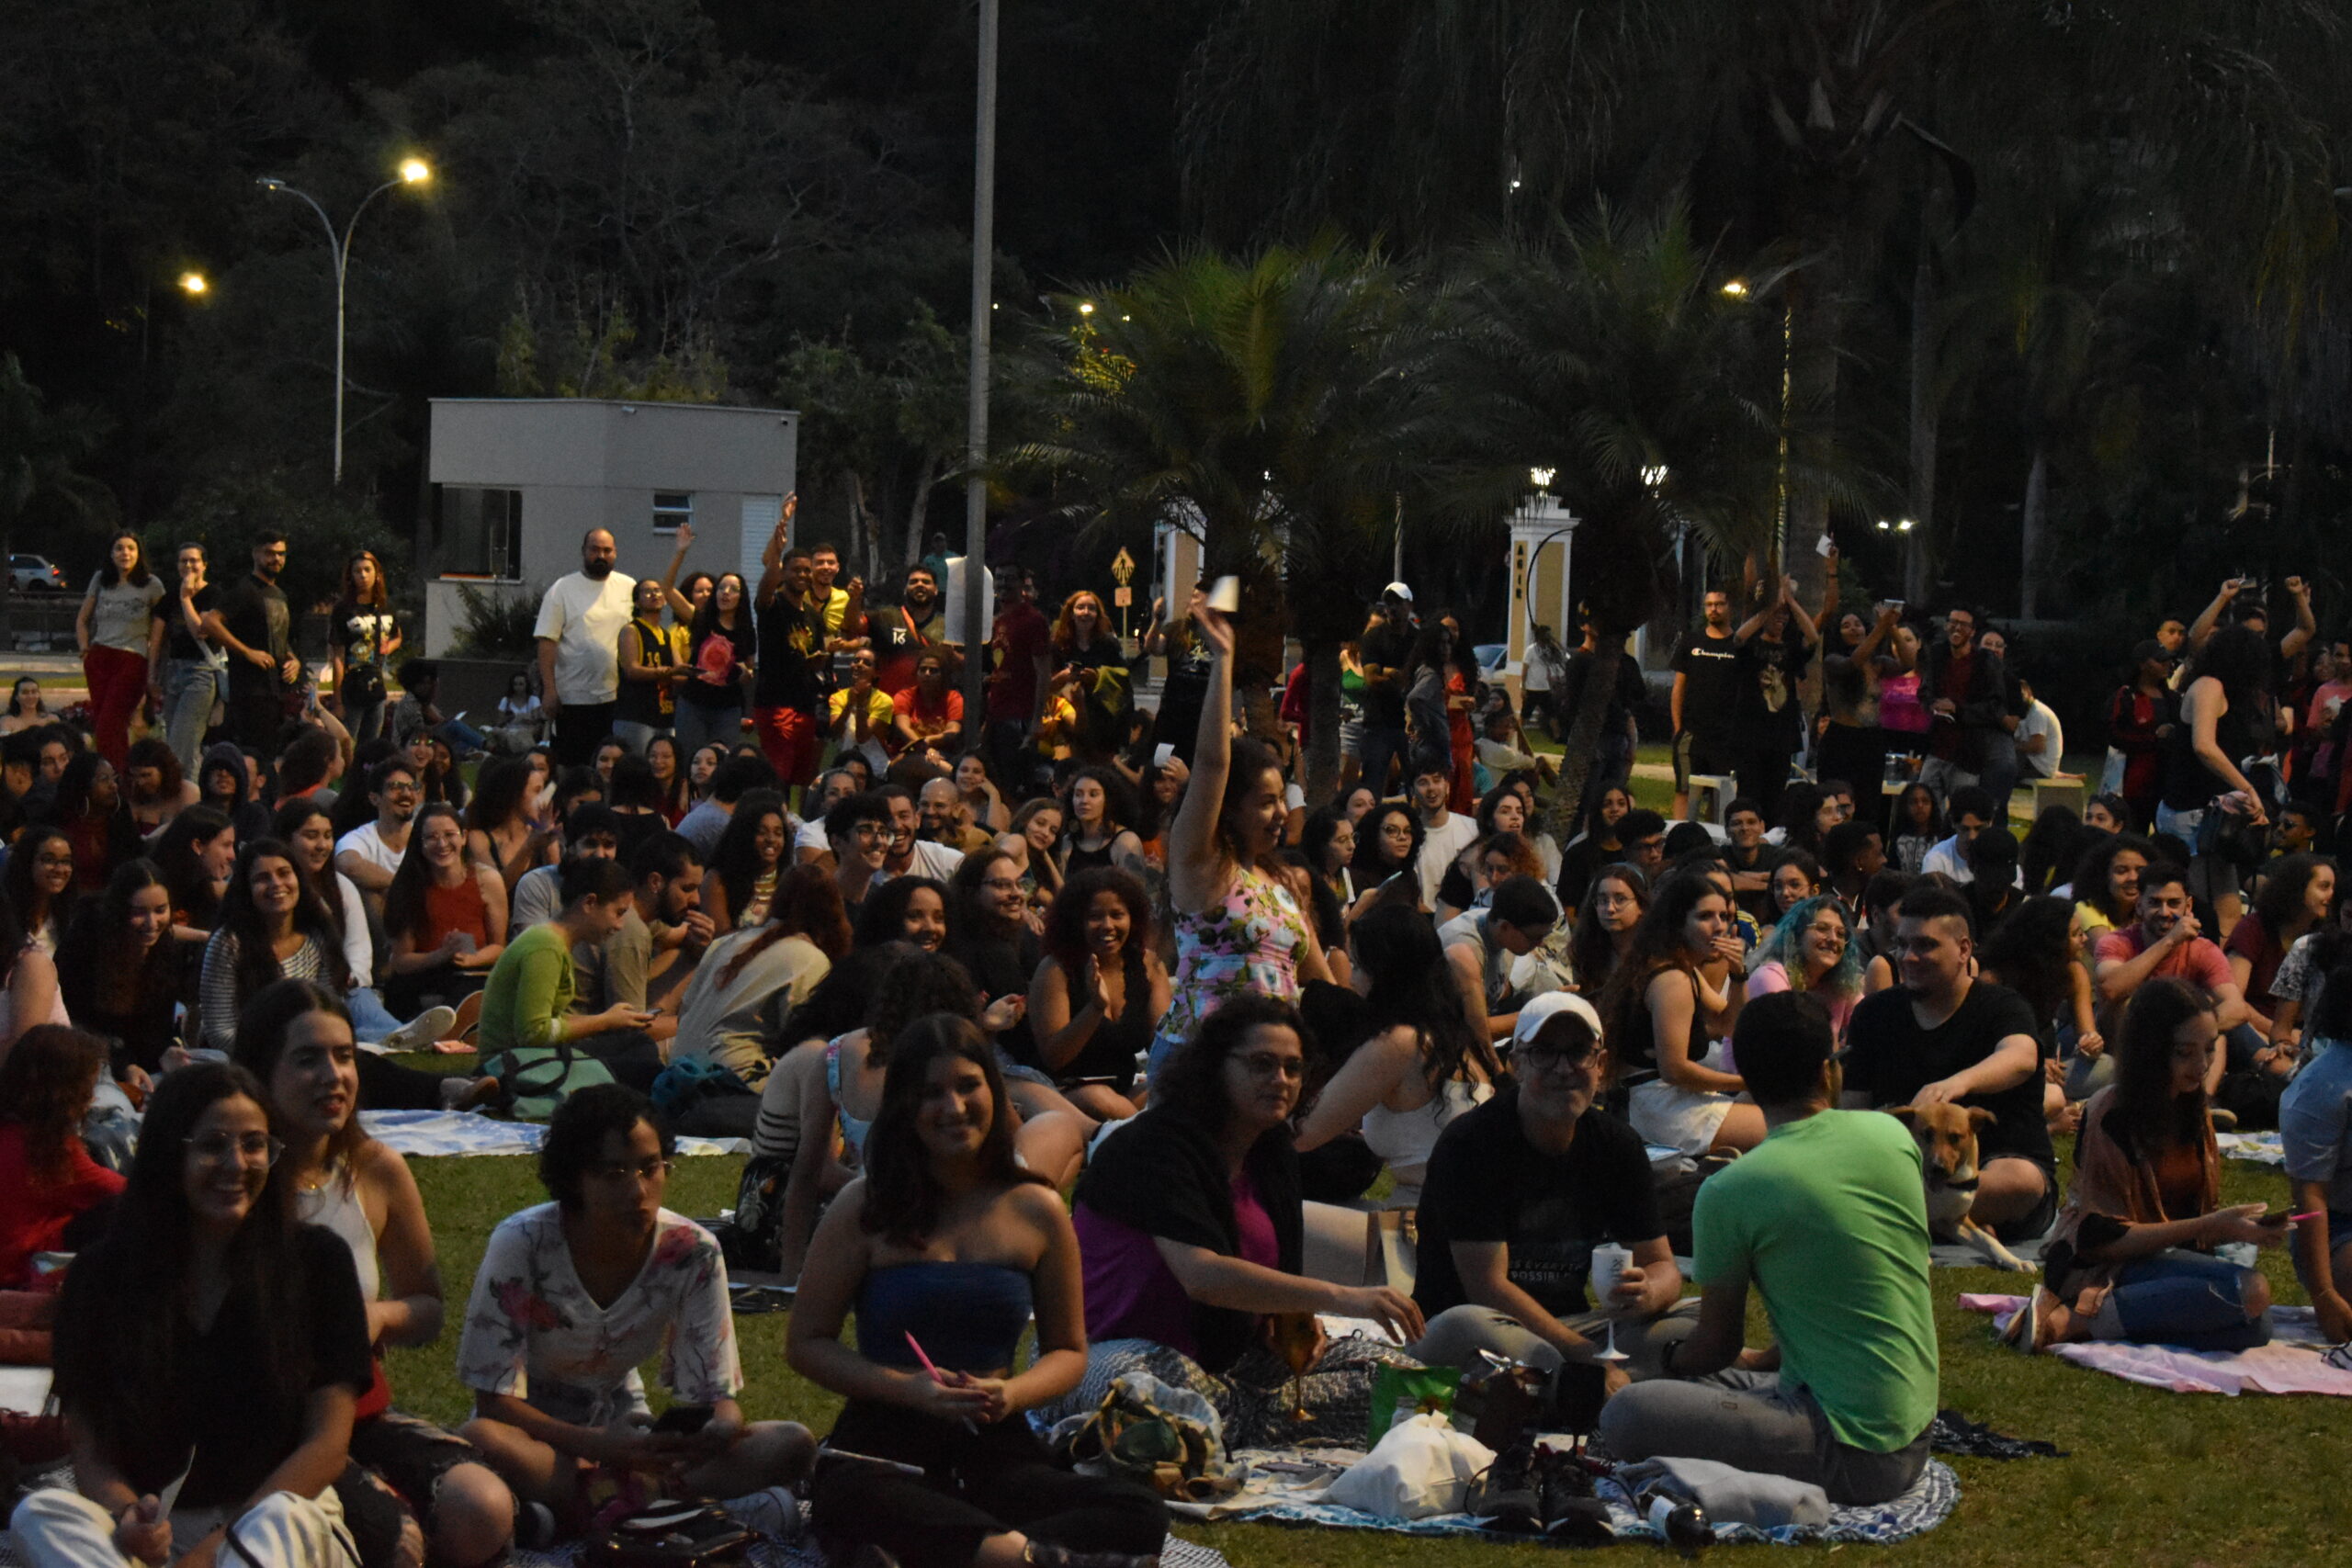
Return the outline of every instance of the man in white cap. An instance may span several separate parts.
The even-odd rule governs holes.
[[[1390,765],[1408,757],[1405,708],[1410,654],[1415,633],[1411,590],[1403,582],[1391,582],[1384,589],[1381,603],[1372,610],[1358,647],[1365,688],[1363,707],[1360,780],[1381,796],[1388,795]]]
[[[1644,1140],[1626,1122],[1595,1105],[1610,1072],[1600,1018],[1590,1003],[1571,992],[1549,992],[1529,1000],[1517,1015],[1511,1060],[1517,1082],[1449,1124],[1430,1156],[1420,1198],[1415,1294],[1429,1326],[1411,1352],[1430,1364],[1469,1366],[1476,1350],[1487,1349],[1549,1372],[1568,1362],[1591,1363],[1606,1347],[1610,1325],[1623,1363],[1602,1362],[1609,1389],[1658,1373],[1666,1345],[1696,1328],[1696,1302],[1681,1303],[1683,1284],[1661,1221]],[[1631,1252],[1614,1288],[1597,1304],[1587,1295],[1597,1248],[1610,1243]]]

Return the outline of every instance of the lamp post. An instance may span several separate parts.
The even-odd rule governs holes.
[[[351,239],[360,216],[377,197],[398,186],[424,185],[433,177],[429,164],[413,156],[401,162],[395,177],[377,186],[361,200],[339,235],[321,203],[308,193],[274,177],[262,176],[255,182],[264,189],[295,196],[309,205],[320,220],[329,241],[335,271],[335,323],[334,333],[333,482],[339,487],[344,459],[345,337],[347,266]]]
[[[966,555],[962,608],[967,647],[964,677],[966,710],[968,715],[984,714],[987,650],[978,634],[984,613],[987,536],[987,479],[985,470],[989,435],[989,367],[1000,0],[978,0],[974,218],[970,277],[971,312],[968,376]]]

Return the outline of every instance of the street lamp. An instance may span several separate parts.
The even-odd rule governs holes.
[[[175,282],[184,293],[192,298],[200,297],[209,291],[209,281],[201,273],[193,270],[182,273]]]
[[[360,216],[377,197],[399,186],[422,186],[432,179],[432,167],[421,158],[412,157],[400,163],[395,177],[375,187],[358,204],[339,235],[321,203],[309,194],[275,177],[261,176],[255,183],[264,189],[295,196],[310,206],[319,219],[328,237],[335,270],[336,296],[334,341],[333,481],[339,486],[344,463],[345,332],[348,255],[353,233]]]

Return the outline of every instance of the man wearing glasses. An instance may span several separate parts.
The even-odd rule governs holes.
[[[1697,1303],[1680,1303],[1683,1282],[1660,1221],[1645,1145],[1629,1124],[1595,1105],[1609,1072],[1600,1018],[1589,1002],[1571,993],[1551,992],[1530,1000],[1517,1014],[1511,1057],[1517,1082],[1449,1125],[1430,1156],[1419,1206],[1415,1299],[1428,1319],[1428,1332],[1413,1352],[1430,1364],[1467,1365],[1485,1348],[1549,1373],[1570,1362],[1602,1365],[1608,1388],[1657,1374],[1666,1345],[1693,1331]],[[1632,1254],[1605,1299],[1596,1303],[1587,1292],[1596,1247],[1612,1242]],[[1600,1359],[1612,1337],[1623,1363]]]
[[[884,864],[892,844],[891,803],[876,793],[862,793],[841,801],[826,812],[823,829],[835,861],[834,880],[853,923],[871,886],[885,878]]]
[[[344,835],[336,843],[335,864],[378,908],[406,851],[420,794],[413,772],[403,757],[387,759],[372,769],[368,781],[369,798],[378,812],[375,818]]]

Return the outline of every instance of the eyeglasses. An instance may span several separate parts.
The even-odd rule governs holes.
[[[851,836],[859,840],[870,840],[890,836],[893,829],[888,826],[868,822],[859,822],[851,829]]]
[[[650,1182],[664,1179],[672,1172],[673,1162],[667,1158],[657,1158],[639,1162],[594,1165],[586,1168],[585,1174],[598,1180],[616,1184],[625,1181]]]
[[[272,1168],[282,1156],[284,1145],[279,1139],[263,1133],[249,1133],[243,1134],[214,1134],[188,1140],[185,1147],[200,1163],[217,1167],[233,1164],[249,1166],[258,1163],[266,1169]]]
[[[1521,1045],[1512,1052],[1513,1061],[1529,1076],[1538,1076],[1556,1071],[1577,1072],[1597,1062],[1603,1048],[1597,1043],[1588,1043],[1580,1046]]]
[[[1295,1081],[1303,1079],[1306,1067],[1303,1056],[1284,1056],[1269,1053],[1260,1052],[1235,1058],[1251,1077],[1261,1078],[1279,1077]]]
[[[415,794],[419,786],[413,782],[393,781],[385,784],[384,793],[390,795]]]
[[[982,886],[990,891],[1001,894],[1014,894],[1022,891],[1022,885],[1017,879],[991,878],[983,879]]]

